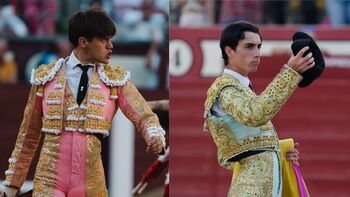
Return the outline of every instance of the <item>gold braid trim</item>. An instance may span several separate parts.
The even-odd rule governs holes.
[[[121,67],[114,67],[109,64],[105,65],[99,65],[98,67],[98,71],[100,79],[107,85],[111,87],[120,86],[121,86],[125,85],[127,81],[130,77],[130,73],[128,71],[124,71]]]
[[[284,66],[281,71],[260,95],[256,96],[250,89],[246,88],[244,92],[238,88],[243,86],[224,87],[221,92],[219,97],[219,101],[220,105],[224,111],[246,126],[255,127],[259,127],[264,125],[274,117],[296,88],[302,77],[286,66]]]
[[[39,66],[39,68],[35,70],[33,69],[31,78],[30,82],[34,85],[44,85],[48,82],[52,80],[56,74],[63,64],[64,60],[63,58],[62,58],[57,61],[58,62],[54,61],[47,65],[43,64]]]
[[[216,80],[209,89],[207,94],[207,98],[205,102],[205,108],[204,117],[206,118],[208,113],[216,99],[219,97],[219,102],[223,110],[231,116],[243,124],[252,127],[257,127],[262,126],[268,122],[280,109],[283,104],[287,101],[289,97],[294,91],[302,78],[300,75],[287,66],[285,65],[281,70],[281,71],[260,95],[258,96],[248,88],[243,87],[236,78],[226,74],[216,79]],[[207,125],[205,124],[203,129],[207,130]]]
[[[13,171],[13,173],[6,175],[6,182],[8,186],[19,188],[21,187],[24,181],[28,171],[30,165],[33,158],[39,142],[41,134],[40,129],[42,125],[42,120],[41,122],[42,115],[41,100],[36,94],[38,86],[32,86],[30,91],[28,100],[25,108],[22,122],[19,131],[14,149],[9,160],[9,171]]]

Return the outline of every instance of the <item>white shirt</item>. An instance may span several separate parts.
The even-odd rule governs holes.
[[[249,78],[242,75],[235,71],[225,68],[223,72],[225,74],[227,74],[233,76],[233,77],[238,79],[241,84],[245,87],[249,87],[250,82]],[[224,112],[219,103],[217,99],[212,106],[211,111],[212,111],[214,115],[219,116],[223,116],[227,114],[228,113]]]
[[[79,85],[81,75],[83,71],[81,71],[83,70],[76,65],[80,64],[81,64],[81,63],[74,54],[73,51],[72,51],[70,55],[66,61],[66,70],[67,82],[70,88],[75,99],[77,98],[78,87]],[[93,71],[93,66],[95,65],[90,65],[89,63],[90,68],[88,70],[88,76],[90,77]],[[82,63],[83,66],[87,66],[89,65],[84,65]]]

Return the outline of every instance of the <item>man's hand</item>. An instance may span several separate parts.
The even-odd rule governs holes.
[[[294,149],[291,149],[286,152],[285,156],[288,161],[290,161],[299,166],[299,161],[298,163],[299,157],[299,152],[296,148],[299,144],[297,143],[295,143],[295,147]]]
[[[18,189],[12,187],[8,187],[4,186],[2,191],[0,191],[0,197],[15,197],[17,195],[18,191]]]
[[[300,74],[301,74],[315,66],[314,57],[313,59],[311,51],[310,53],[309,53],[304,57],[301,56],[310,48],[307,46],[300,50],[296,56],[292,55],[289,60],[287,64],[287,65]]]
[[[151,137],[146,141],[147,145],[146,151],[152,154],[157,155],[161,152],[164,147],[160,136],[155,136]]]

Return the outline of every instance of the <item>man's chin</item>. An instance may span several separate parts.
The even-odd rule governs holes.
[[[101,60],[100,63],[104,64],[108,64],[109,62],[109,60]]]
[[[258,67],[253,67],[255,68],[252,68],[250,72],[252,72],[252,73],[257,71],[258,69]]]

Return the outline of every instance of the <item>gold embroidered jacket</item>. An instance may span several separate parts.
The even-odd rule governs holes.
[[[232,159],[242,153],[251,150],[265,150],[267,149],[278,150],[278,138],[274,128],[271,122],[272,118],[279,110],[296,88],[302,77],[292,69],[285,65],[280,72],[261,94],[257,96],[253,91],[248,88],[243,86],[237,79],[228,74],[224,74],[216,79],[207,92],[207,98],[204,105],[205,109],[204,116],[205,119],[204,130],[210,130],[211,134],[218,149],[218,158],[220,165],[226,168],[232,169]],[[222,109],[227,114],[223,116],[216,116],[211,113],[211,109],[214,102],[218,102]]]
[[[115,67],[99,64],[94,67],[94,71],[89,80],[89,87],[83,103],[79,107],[73,96],[67,98],[66,90],[69,89],[65,75],[65,66],[64,59],[61,59],[48,65],[41,65],[32,75],[31,81],[32,85],[24,114],[23,120],[21,124],[14,149],[9,160],[9,168],[5,171],[6,179],[3,184],[9,186],[20,188],[24,181],[40,139],[41,131],[48,134],[44,140],[54,138],[56,142],[59,142],[59,135],[62,131],[66,131],[88,133],[100,133],[107,137],[111,128],[111,122],[116,111],[119,107],[130,121],[131,120],[145,140],[153,136],[160,136],[165,148],[165,133],[159,123],[157,116],[152,111],[142,96],[129,80],[130,74],[119,67]],[[38,164],[50,162],[45,160],[45,150],[43,150]],[[50,146],[50,148],[56,147],[60,144],[55,144],[48,140],[44,147]],[[58,153],[49,153],[53,156]]]

